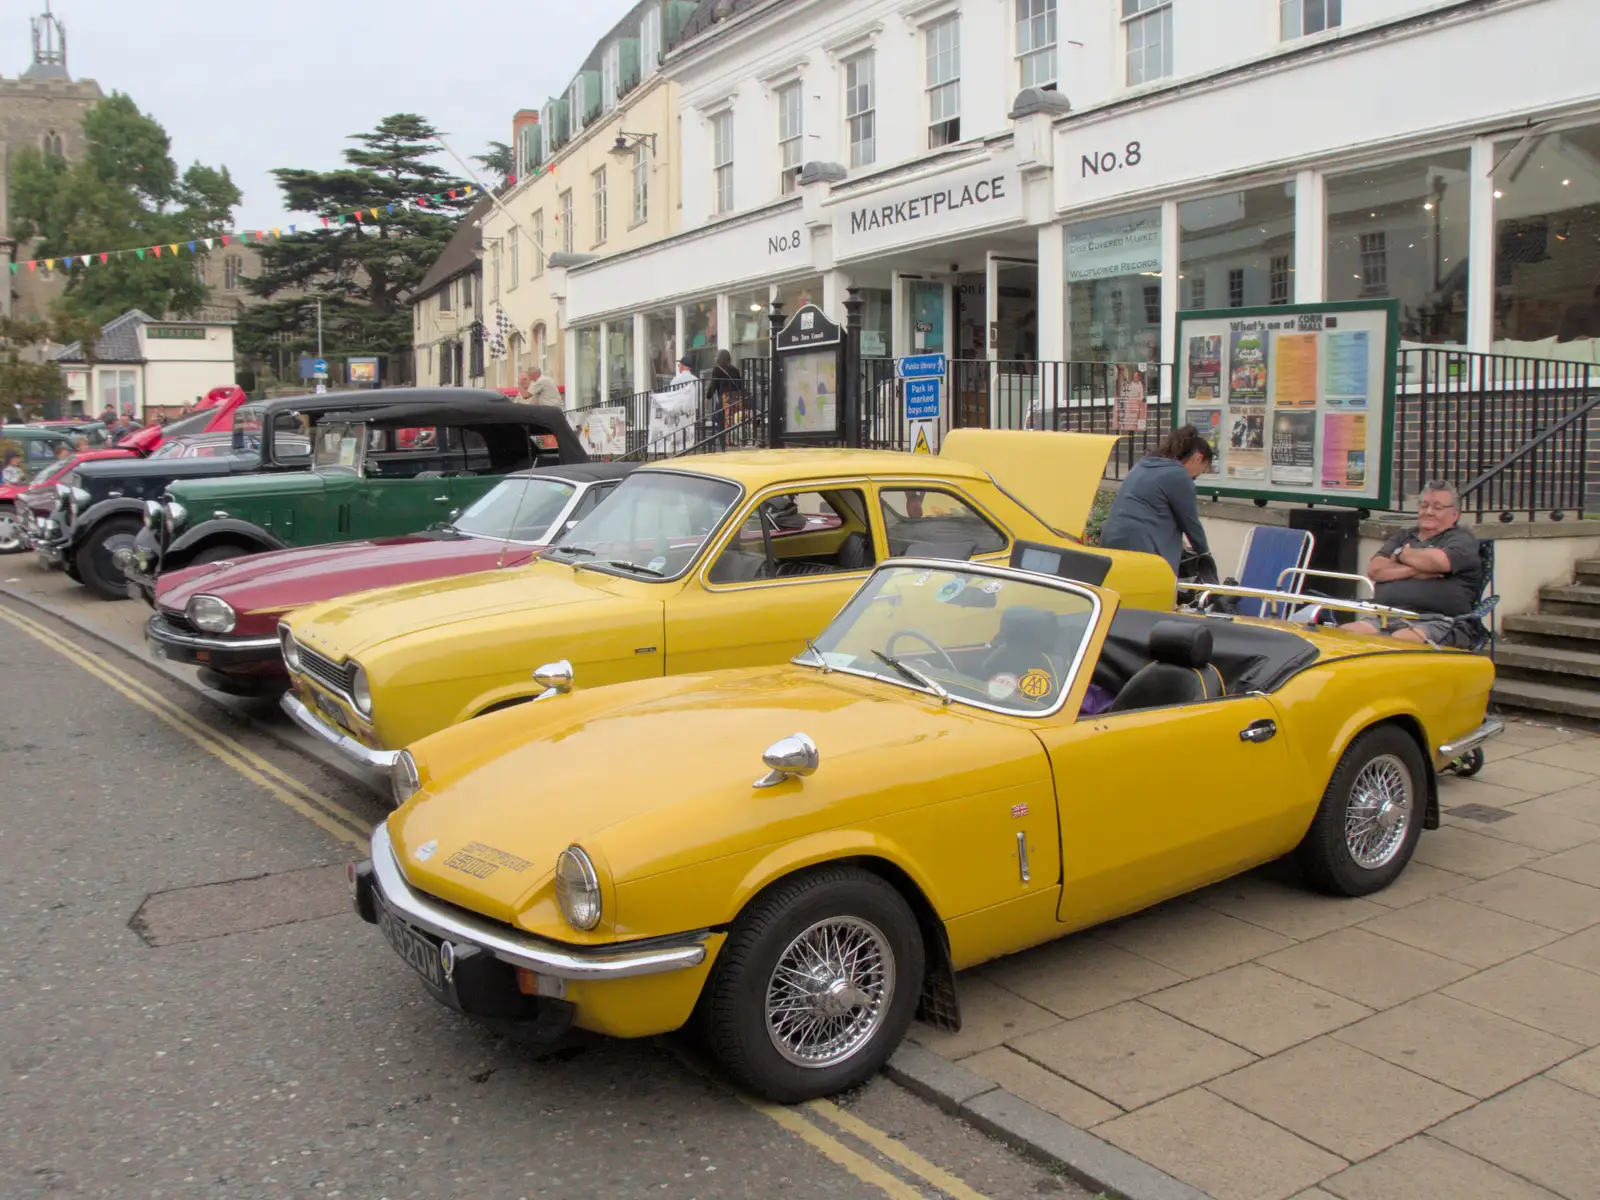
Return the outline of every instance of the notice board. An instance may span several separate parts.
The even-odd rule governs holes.
[[[1215,452],[1212,471],[1195,481],[1200,493],[1379,509],[1389,508],[1400,301],[1378,300],[1178,312],[1176,324],[1176,394],[1172,409],[1174,427],[1192,423],[1209,439]]]

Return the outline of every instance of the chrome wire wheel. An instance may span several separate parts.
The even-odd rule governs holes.
[[[0,513],[0,553],[8,553],[17,551],[22,548],[22,540],[18,521],[13,513]]]
[[[1391,862],[1404,844],[1414,812],[1414,786],[1408,767],[1398,756],[1386,754],[1374,758],[1363,767],[1351,786],[1344,822],[1346,847],[1357,866],[1375,871]]]
[[[765,1009],[767,1032],[778,1053],[790,1063],[809,1068],[829,1067],[847,1060],[869,1043],[883,1023],[895,990],[895,958],[887,937],[873,924],[855,916],[835,916],[815,923],[794,938],[780,954],[767,986]]]

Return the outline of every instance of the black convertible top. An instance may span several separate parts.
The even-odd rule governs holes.
[[[602,462],[592,461],[585,463],[574,463],[535,468],[517,475],[533,478],[553,477],[573,483],[590,483],[625,478],[641,465],[636,462]]]
[[[351,411],[327,411],[319,415],[319,422],[347,422],[398,428],[438,426],[457,427],[523,426],[555,437],[563,462],[586,463],[589,457],[568,423],[563,409],[549,405],[526,405],[513,403],[495,393],[464,393],[459,389],[440,389],[430,394],[422,389],[416,399],[375,408],[364,408]]]

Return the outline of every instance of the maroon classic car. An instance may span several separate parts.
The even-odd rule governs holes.
[[[146,637],[152,657],[199,666],[202,684],[234,695],[261,695],[281,691],[289,682],[280,654],[277,625],[286,612],[304,605],[370,589],[522,565],[552,543],[595,506],[637,465],[632,463],[585,463],[538,468],[509,475],[447,525],[410,535],[253,554],[236,562],[213,562],[157,576],[153,614],[146,626]]]

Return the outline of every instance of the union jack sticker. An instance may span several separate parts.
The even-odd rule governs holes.
[[[1029,807],[1027,803],[1020,803],[1012,806],[1010,815],[1014,818],[1022,818],[1029,814]]]

